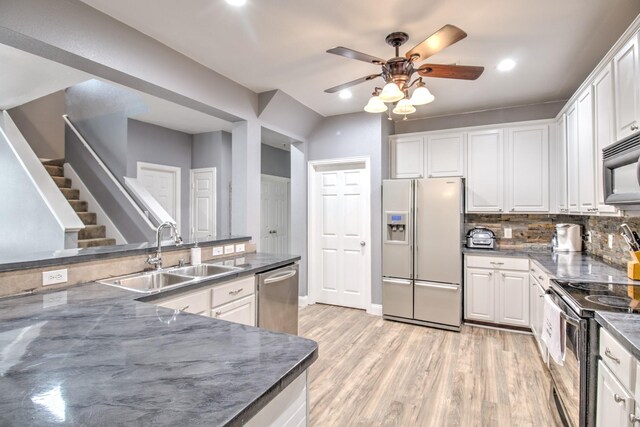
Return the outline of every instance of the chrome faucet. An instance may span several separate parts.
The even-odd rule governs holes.
[[[156,231],[156,253],[154,258],[150,254],[145,263],[152,265],[156,270],[160,270],[162,268],[161,239],[162,230],[165,228],[171,228],[174,239],[176,246],[182,245],[183,241],[178,231],[177,230],[176,223],[170,221],[166,221],[159,225]]]

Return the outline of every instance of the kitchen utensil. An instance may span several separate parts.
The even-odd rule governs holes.
[[[637,244],[634,236],[633,233],[629,227],[626,223],[622,223],[620,227],[626,237],[625,241],[629,240],[627,242],[630,246],[631,250],[636,251],[640,250],[640,245]]]

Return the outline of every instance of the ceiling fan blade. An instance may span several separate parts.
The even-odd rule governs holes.
[[[469,80],[476,80],[484,72],[484,67],[478,66],[441,65],[437,64],[424,64],[416,70],[420,76],[427,77],[458,79]]]
[[[344,47],[339,46],[334,48],[327,50],[327,53],[331,53],[352,59],[354,59],[370,63],[377,65],[381,65],[386,63],[386,61],[380,58],[376,57],[363,53]]]
[[[381,76],[381,74],[372,74],[343,84],[327,89],[323,92],[330,93],[336,93],[348,88],[359,84],[376,78]]]
[[[445,48],[465,38],[467,35],[464,31],[457,27],[447,24],[405,54],[407,59],[412,59],[415,61],[422,61],[439,52]]]

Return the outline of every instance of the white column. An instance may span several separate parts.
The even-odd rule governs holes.
[[[260,181],[261,167],[261,127],[257,121],[234,122],[232,130],[232,207],[231,216],[232,234],[251,236],[254,243],[260,239],[260,197],[261,185]]]
[[[307,274],[307,173],[307,143],[294,143],[291,146],[291,239],[291,248],[290,252],[301,256],[299,275],[299,295],[303,296],[308,295]]]

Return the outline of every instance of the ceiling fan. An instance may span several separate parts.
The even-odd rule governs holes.
[[[376,87],[364,111],[374,113],[384,112],[388,110],[386,103],[396,103],[393,113],[407,115],[416,111],[414,106],[427,104],[435,99],[422,81],[422,77],[447,78],[451,79],[476,80],[484,71],[485,67],[435,64],[423,64],[416,68],[416,64],[422,61],[465,38],[467,34],[458,27],[447,24],[406,53],[404,57],[400,56],[399,49],[409,38],[408,34],[403,32],[395,32],[388,35],[384,40],[395,49],[395,57],[388,60],[383,59],[343,47],[337,47],[327,50],[327,52],[381,66],[381,73],[373,74],[327,89],[325,93],[336,93],[358,84],[382,77],[387,84],[382,88]],[[409,89],[415,85],[417,87],[409,98]],[[419,77],[412,82],[411,78],[414,73],[418,73]]]

